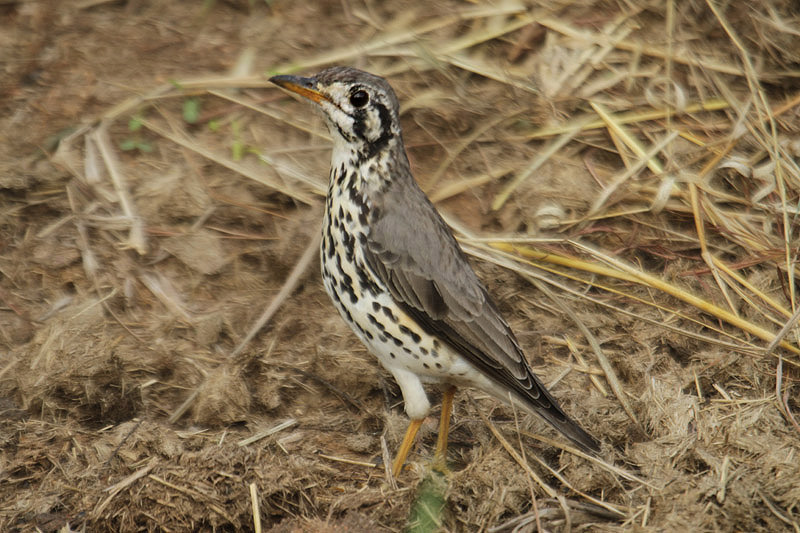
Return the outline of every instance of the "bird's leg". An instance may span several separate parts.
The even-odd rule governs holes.
[[[443,394],[439,430],[434,458],[435,465],[441,469],[446,470],[446,457],[449,429],[454,397],[456,390],[456,386],[449,386]]]
[[[400,473],[420,427],[424,419],[412,419],[409,425],[403,440],[397,453],[393,466],[393,476],[397,477]]]

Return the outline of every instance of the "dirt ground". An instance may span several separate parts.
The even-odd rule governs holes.
[[[800,429],[795,420],[800,361],[796,320],[800,223],[800,10],[795,3],[636,2],[286,1],[0,0],[0,531],[694,531],[800,531]],[[473,391],[458,392],[446,477],[430,473],[439,407],[424,425],[406,471],[393,481],[382,466],[401,441],[407,422],[398,388],[341,321],[322,288],[315,254],[305,268],[301,262],[319,229],[330,147],[323,123],[311,108],[269,85],[265,75],[278,72],[312,73],[334,63],[356,66],[387,76],[400,97],[405,141],[416,178],[455,229],[529,356],[532,366],[571,415],[604,444],[598,459],[578,454],[543,422]],[[251,338],[248,334],[273,302],[279,308]]]

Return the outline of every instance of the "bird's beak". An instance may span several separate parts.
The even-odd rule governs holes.
[[[290,75],[279,75],[271,77],[269,81],[287,90],[295,93],[316,103],[320,103],[326,101],[330,102],[330,98],[316,89],[316,79]]]

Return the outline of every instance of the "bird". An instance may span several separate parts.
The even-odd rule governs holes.
[[[476,275],[451,230],[414,179],[403,141],[396,94],[385,78],[354,68],[336,65],[311,76],[275,75],[269,81],[316,104],[322,111],[333,141],[330,172],[324,211],[320,254],[323,285],[336,308],[355,334],[399,384],[410,423],[393,462],[392,475],[399,476],[422,423],[432,409],[424,385],[432,384],[443,389],[441,415],[434,457],[444,463],[454,394],[458,387],[475,388],[506,403],[512,403],[544,419],[585,452],[598,453],[600,444],[564,411],[529,366],[522,349],[507,321],[502,317],[483,282]]]

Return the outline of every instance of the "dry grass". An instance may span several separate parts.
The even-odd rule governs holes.
[[[106,2],[12,3],[0,8],[12,61],[7,69],[0,213],[3,238],[0,259],[0,530],[397,531],[413,516],[418,528],[464,531],[604,530],[800,531],[800,428],[798,424],[800,197],[800,11],[788,0],[751,5],[705,1],[646,3],[598,2],[375,3],[213,3],[117,4]],[[388,77],[400,96],[407,147],[418,180],[446,216],[528,350],[535,368],[575,417],[605,444],[602,458],[591,458],[564,444],[538,421],[473,392],[459,394],[451,440],[452,473],[442,483],[425,475],[436,425],[425,423],[413,468],[394,483],[380,462],[399,443],[405,421],[396,389],[341,322],[321,289],[313,255],[328,162],[328,133],[308,107],[267,84],[264,72],[312,72],[331,64],[350,64]],[[131,39],[125,50],[109,50],[109,36]],[[71,9],[82,16],[80,26],[70,26]]]

